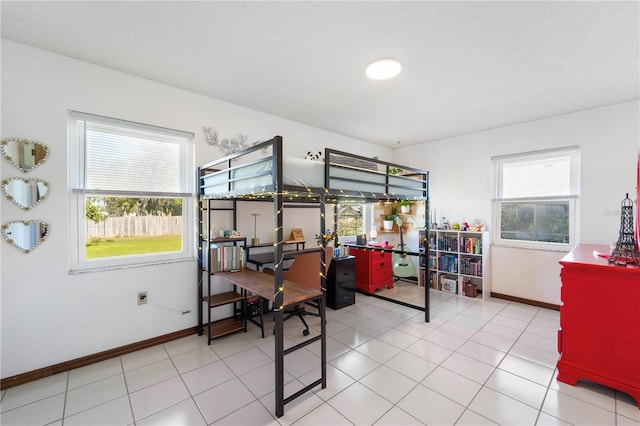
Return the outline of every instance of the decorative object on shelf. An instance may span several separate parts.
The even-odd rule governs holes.
[[[254,234],[252,239],[251,240],[251,244],[252,246],[256,246],[259,245],[259,238],[257,238],[257,216],[261,215],[257,213],[253,213],[252,215],[254,218]]]
[[[406,200],[402,200],[397,203],[399,204],[401,211],[401,213],[406,214],[410,213],[411,206],[413,203],[412,201]]]
[[[44,145],[38,142],[25,139],[9,138],[1,141],[1,147],[2,153],[6,160],[25,173],[34,169],[44,163],[48,156],[48,148]]]
[[[391,214],[385,216],[383,222],[383,228],[385,231],[389,231],[393,229],[393,226],[398,217],[397,214],[397,210],[394,204],[391,207]]]
[[[326,247],[333,241],[334,247],[339,247],[340,245],[336,231],[331,232],[328,228],[325,233],[315,234],[315,238],[319,246]]]
[[[48,224],[42,221],[33,221],[13,221],[6,224],[2,225],[2,233],[4,238],[15,247],[27,254],[29,253],[41,244],[48,237],[50,229]]]
[[[402,173],[403,171],[402,169],[394,167],[390,167],[389,170],[389,174],[394,175],[398,175]]]
[[[306,159],[313,160],[322,160],[322,152],[320,151],[317,152],[317,154],[315,153],[312,154],[309,150],[304,158]]]
[[[625,266],[628,264],[640,265],[640,256],[635,239],[635,231],[633,219],[633,203],[627,193],[621,204],[621,222],[618,241],[615,248],[609,257],[608,262],[621,266]]]
[[[638,152],[637,173],[636,182],[636,189],[637,193],[636,198],[636,224],[635,222],[636,228],[636,247],[640,252],[640,149]]]
[[[376,241],[376,238],[378,234],[375,228],[376,227],[372,227],[370,231],[370,237],[372,241]]]
[[[29,210],[44,200],[49,193],[50,189],[48,183],[42,180],[33,178],[29,179],[21,178],[10,178],[2,180],[2,191],[6,198],[22,209]]]
[[[213,146],[217,146],[226,156],[258,144],[263,141],[252,142],[254,143],[247,143],[248,135],[238,134],[238,138],[230,138],[219,140],[216,130],[211,127],[203,126],[207,143]]]
[[[289,240],[294,241],[305,241],[305,238],[303,232],[301,228],[292,228],[290,233]]]

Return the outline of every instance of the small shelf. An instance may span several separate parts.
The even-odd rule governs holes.
[[[212,296],[203,296],[203,302],[208,302],[210,307],[215,307],[225,305],[234,302],[240,302],[244,299],[243,295],[233,291],[229,291],[223,293],[211,295]]]
[[[219,208],[215,206],[216,200],[200,198],[199,202],[198,217],[198,233],[200,237],[198,247],[199,273],[197,299],[198,303],[198,322],[197,331],[199,335],[207,335],[209,345],[214,338],[241,331],[246,331],[246,320],[239,313],[245,311],[245,295],[238,292],[236,286],[231,287],[227,284],[218,282],[214,287],[214,277],[219,270],[240,269],[245,265],[247,237],[238,235],[230,236],[217,236],[213,234],[207,235],[212,223],[212,212],[223,210],[232,212],[235,220],[236,204],[231,208]],[[225,309],[229,312],[227,318],[214,320],[212,312],[218,308],[217,319]],[[200,174],[199,183],[202,176],[202,168]],[[233,225],[235,229],[236,224],[234,219]]]
[[[215,238],[211,238],[209,241],[212,243],[234,242],[246,242],[246,237],[217,237]]]
[[[213,339],[244,330],[244,324],[242,319],[238,317],[231,317],[220,320],[211,322],[209,327],[210,333],[210,339]]]

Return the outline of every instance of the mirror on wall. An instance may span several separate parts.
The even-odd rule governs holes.
[[[25,253],[29,253],[41,244],[48,236],[50,230],[49,225],[42,221],[33,221],[13,221],[6,224],[2,225],[2,233],[4,238],[12,245]]]
[[[24,210],[29,210],[44,200],[48,196],[50,189],[48,183],[42,180],[33,178],[29,179],[21,178],[10,178],[2,180],[2,191],[6,198]]]
[[[48,155],[48,148],[44,145],[38,142],[25,139],[20,139],[10,138],[1,141],[1,148],[3,156],[12,164],[23,172],[28,172],[44,163]]]

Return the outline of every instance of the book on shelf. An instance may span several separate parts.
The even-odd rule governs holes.
[[[461,247],[463,252],[469,254],[482,255],[482,239],[478,238],[470,237],[466,237],[462,236],[461,239]]]
[[[482,277],[483,273],[482,268],[482,259],[462,258],[460,260],[460,273],[467,275],[477,276],[478,277]]]
[[[243,247],[238,246],[220,245],[215,244],[211,246],[211,265],[210,272],[219,272],[238,271],[242,269],[246,266],[246,262],[245,251]]]

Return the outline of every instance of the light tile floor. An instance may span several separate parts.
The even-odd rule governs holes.
[[[285,416],[274,417],[274,337],[261,338],[257,328],[249,324],[249,331],[217,339],[208,347],[203,336],[192,336],[2,391],[0,424],[5,425],[294,425],[483,425],[487,424],[542,425],[640,425],[640,411],[630,396],[590,382],[581,382],[575,387],[555,381],[556,337],[559,312],[496,299],[484,302],[432,290],[432,322],[424,323],[424,313],[357,293],[357,304],[335,311],[328,309],[328,388],[307,393],[285,406]],[[319,341],[285,357],[285,396],[320,377]],[[302,340],[301,325],[296,319],[285,323],[285,342],[289,346]],[[319,332],[319,319],[310,317],[314,335]],[[412,300],[421,298],[419,291]]]

